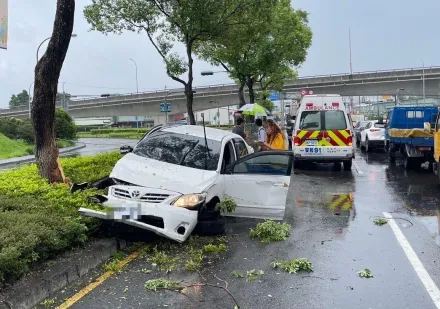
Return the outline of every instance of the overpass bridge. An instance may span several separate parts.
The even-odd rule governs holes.
[[[423,96],[423,80],[425,85],[425,96],[440,96],[440,67],[426,67],[424,68],[416,68],[389,70],[363,72],[304,77],[291,81],[287,81],[282,92],[298,92],[304,89],[313,90],[315,94],[337,93],[343,96],[359,96],[394,95],[400,87],[406,89],[401,95]],[[171,111],[170,116],[186,112],[186,100],[183,87],[164,91],[147,92],[136,94],[128,94],[101,98],[70,101],[68,106],[69,114],[75,118],[80,118],[106,116],[145,116],[160,117],[164,115],[160,110],[160,103],[166,102],[171,103]],[[238,87],[234,84],[218,85],[203,87],[195,87],[193,107],[194,111],[205,110],[211,108],[238,105]],[[0,110],[0,116],[9,116],[21,118],[28,118],[28,106]],[[249,100],[247,92],[246,94],[247,100]]]

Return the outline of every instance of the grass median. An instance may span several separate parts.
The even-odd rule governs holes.
[[[43,179],[39,177],[36,164],[25,166],[16,170],[0,173],[0,286],[5,283],[10,283],[26,274],[32,266],[70,248],[83,245],[89,236],[93,234],[98,226],[98,221],[91,218],[82,217],[78,212],[79,207],[97,208],[98,206],[89,202],[86,198],[98,192],[94,190],[81,191],[71,194],[68,186],[61,184],[49,184]],[[61,160],[66,174],[73,182],[89,182],[103,177],[109,174],[117,161],[122,156],[118,153],[108,153],[89,157],[66,158]]]

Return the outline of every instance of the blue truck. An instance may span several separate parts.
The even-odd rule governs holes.
[[[438,111],[438,107],[428,106],[396,106],[391,109],[388,114],[385,132],[385,148],[389,155],[390,162],[395,162],[396,158],[402,158],[404,169],[410,169],[415,168],[426,162],[432,163],[434,159],[434,138],[433,133],[430,128],[434,128]],[[426,127],[425,123],[430,123],[430,127]]]

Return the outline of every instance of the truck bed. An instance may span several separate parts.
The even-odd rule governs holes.
[[[416,128],[416,129],[388,129],[389,138],[390,142],[396,144],[407,144],[415,146],[430,147],[434,147],[434,139],[433,132],[428,132],[421,129]]]

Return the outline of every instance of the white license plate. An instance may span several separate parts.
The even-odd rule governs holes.
[[[305,153],[311,155],[322,155],[322,148],[320,147],[305,147]]]
[[[314,146],[318,145],[318,140],[306,140],[306,145],[309,146]]]

